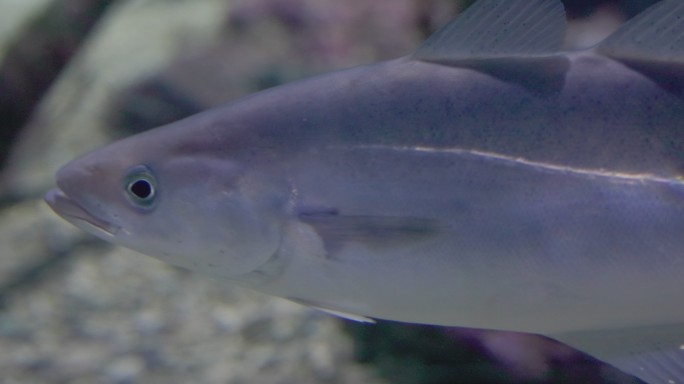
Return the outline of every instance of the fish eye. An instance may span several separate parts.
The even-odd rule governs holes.
[[[125,192],[129,200],[137,207],[148,209],[152,207],[156,199],[156,180],[148,168],[143,166],[138,166],[130,170],[124,180]]]

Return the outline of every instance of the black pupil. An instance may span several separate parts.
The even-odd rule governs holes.
[[[152,187],[150,183],[146,180],[138,180],[131,184],[129,188],[130,192],[134,194],[137,198],[144,199],[149,198],[152,194]]]

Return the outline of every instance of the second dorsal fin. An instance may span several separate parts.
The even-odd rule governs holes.
[[[445,62],[454,62],[471,60],[548,55],[559,51],[563,44],[566,24],[564,8],[560,0],[479,0],[456,19],[435,33],[424,42],[411,57],[418,60]]]
[[[612,35],[599,44],[596,48],[599,53],[619,60],[667,62],[676,63],[684,63],[684,0],[663,0],[649,8],[626,23]]]

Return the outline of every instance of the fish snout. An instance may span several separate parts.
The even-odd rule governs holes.
[[[114,237],[120,229],[120,227],[91,213],[75,200],[67,195],[61,188],[54,188],[45,193],[44,200],[51,209],[61,217],[72,224],[99,237],[108,238]]]

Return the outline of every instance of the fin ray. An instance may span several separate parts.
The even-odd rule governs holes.
[[[613,34],[607,38],[597,46],[597,52],[616,59],[643,61],[665,61],[684,62],[684,2],[677,0],[663,0],[649,8],[626,23]]]
[[[562,3],[558,0],[531,0],[523,2],[516,0],[479,0],[456,19],[429,37],[413,55],[414,59],[420,60],[446,62],[497,58],[506,57],[547,55],[558,52],[562,47],[565,31],[565,13]]]

